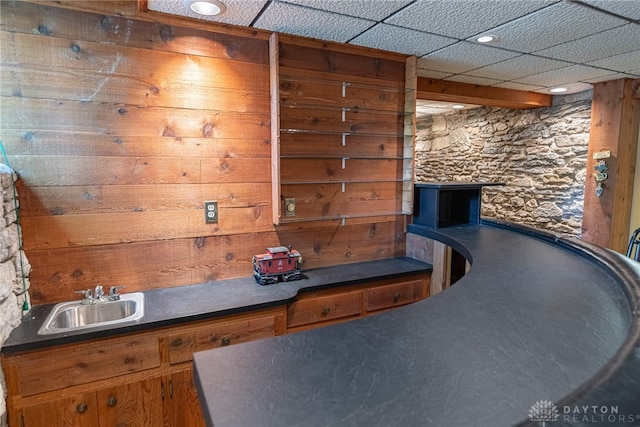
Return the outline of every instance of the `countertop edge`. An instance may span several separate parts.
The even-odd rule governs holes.
[[[554,404],[558,407],[565,407],[579,404],[587,398],[603,394],[602,390],[612,390],[619,386],[618,382],[628,375],[625,371],[629,370],[634,373],[640,373],[640,263],[635,262],[614,251],[584,242],[576,238],[545,230],[541,230],[531,227],[506,221],[487,218],[481,218],[480,226],[488,226],[512,231],[556,245],[588,260],[593,261],[608,272],[614,278],[625,294],[630,307],[632,321],[625,341],[611,359],[591,378],[569,394]],[[408,226],[409,232],[440,241],[452,247],[472,262],[470,253],[466,247],[447,234],[446,228],[438,229],[412,224]],[[532,427],[540,424],[529,420],[516,424],[520,427]],[[575,425],[570,423],[561,425]]]
[[[335,279],[324,282],[318,280],[307,282],[303,280],[286,282],[291,288],[284,289],[282,284],[259,285],[251,278],[230,279],[219,282],[212,286],[235,286],[239,280],[246,282],[258,292],[273,289],[273,297],[259,298],[252,302],[232,301],[224,308],[193,313],[186,308],[180,315],[165,318],[147,315],[140,320],[123,323],[117,326],[98,327],[66,334],[39,335],[34,334],[56,303],[33,307],[31,313],[35,309],[37,313],[36,318],[24,321],[14,329],[0,349],[1,355],[10,355],[26,351],[32,351],[60,345],[70,344],[97,339],[108,338],[200,321],[212,319],[285,305],[293,301],[302,293],[351,285],[373,280],[381,280],[432,271],[431,265],[408,257],[395,257],[386,259],[310,269],[302,272],[304,276],[344,269],[365,268],[370,265],[401,264],[403,268],[394,267],[381,274],[370,274],[342,275],[343,279]],[[189,287],[205,287],[211,284],[205,283],[144,291],[147,300],[162,298],[162,294],[168,294]],[[185,302],[185,306],[190,306],[189,302]],[[339,272],[333,274],[340,276]]]

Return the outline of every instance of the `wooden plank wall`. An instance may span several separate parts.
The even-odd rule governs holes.
[[[585,185],[584,212],[582,231],[582,240],[626,254],[629,239],[629,231],[631,218],[636,156],[640,123],[640,103],[636,97],[640,90],[640,80],[619,79],[594,84],[589,145],[587,164],[587,179]],[[593,177],[595,163],[594,154],[605,150],[611,152],[611,157],[606,159],[608,177],[603,183],[603,194],[599,197],[595,194],[596,182]]]
[[[251,275],[251,255],[263,252],[266,246],[291,244],[303,253],[305,269],[403,255],[405,243],[401,217],[392,216],[351,221],[345,228],[337,221],[291,224],[276,227],[272,225],[269,72],[268,34],[253,31],[226,33],[221,26],[203,30],[202,25],[167,17],[158,22],[105,14],[20,2],[1,2],[0,136],[12,166],[19,173],[20,212],[25,250],[31,265],[32,301],[37,304],[72,299],[74,290],[103,285],[125,284],[127,292],[205,282]],[[375,58],[361,64],[342,52],[326,56],[324,50],[314,63],[330,72],[329,62],[341,57],[340,65],[356,71],[378,64]],[[218,200],[219,223],[205,225],[203,201]],[[393,187],[380,190],[381,198],[396,198]]]

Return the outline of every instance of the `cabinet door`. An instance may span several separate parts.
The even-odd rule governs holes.
[[[73,395],[53,401],[25,407],[22,414],[23,418],[22,423],[23,427],[40,427],[44,426],[59,427],[65,427],[69,426],[78,427],[93,427],[98,426],[98,408],[96,399],[96,395],[93,391],[88,393]],[[11,425],[16,427],[21,425],[20,420],[11,420]]]
[[[367,303],[367,311],[374,311],[406,304],[420,300],[425,296],[425,286],[423,280],[416,280],[407,282],[387,285],[368,289],[366,293]]]
[[[214,321],[199,326],[182,328],[180,332],[172,334],[167,337],[169,348],[169,359],[171,364],[176,364],[191,361],[194,352],[275,336],[279,328],[283,329],[279,324],[284,323],[283,314],[269,314],[262,316],[251,315],[228,321]]]
[[[169,411],[172,422],[171,426],[178,427],[182,426],[195,427],[205,427],[205,424],[196,388],[193,379],[193,372],[191,368],[181,371],[175,372],[170,375],[168,381],[168,393],[165,399],[165,406],[170,405]]]
[[[97,392],[97,399],[99,411],[100,427],[152,427],[164,425],[163,421],[163,405],[162,398],[163,386],[161,376],[123,385],[102,389]]]
[[[362,310],[362,291],[358,290],[354,291],[316,297],[312,295],[306,296],[291,304],[288,309],[288,327],[294,327],[332,320],[352,316],[356,316],[360,314]]]

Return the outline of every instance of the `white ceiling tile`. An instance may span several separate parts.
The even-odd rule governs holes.
[[[183,0],[147,0],[149,10],[240,26],[253,25],[264,30],[353,44],[418,56],[418,75],[423,77],[524,90],[546,91],[554,83],[564,80],[581,89],[584,84],[622,78],[640,78],[640,27],[637,22],[628,22],[640,19],[640,0],[223,0],[228,8],[224,14],[212,17],[197,15],[183,7]],[[498,39],[491,45],[477,44],[474,36],[479,34],[494,34]],[[571,67],[580,64],[588,67]]]
[[[331,12],[353,16],[371,20],[380,21],[397,11],[401,9],[414,0],[386,0],[382,1],[360,0],[333,0],[329,1],[325,0],[277,0]]]
[[[423,77],[441,80],[453,75],[452,73],[443,72],[431,70],[424,68],[419,67],[417,72],[418,76]]]
[[[589,65],[605,68],[615,71],[627,73],[638,68],[640,64],[640,49],[635,51],[626,53],[588,62]]]
[[[452,81],[485,86],[489,86],[494,85],[500,83],[500,80],[496,79],[486,78],[459,74],[461,75],[454,75],[446,78],[443,80]]]
[[[258,19],[254,27],[289,34],[340,42],[346,42],[372,25],[373,21],[342,15],[281,2],[271,3]],[[318,25],[319,21],[323,25]]]
[[[518,56],[520,55],[514,52],[500,49],[476,43],[471,43],[462,41],[437,51],[421,57],[421,63],[426,68],[446,72],[457,73],[461,73]]]
[[[513,80],[540,73],[569,66],[570,64],[566,62],[526,55],[522,55],[508,60],[470,71],[467,74],[479,77],[499,79],[500,80]]]
[[[582,2],[606,11],[614,13],[618,15],[626,17],[633,20],[640,20],[640,1],[634,0],[582,0]]]
[[[532,0],[524,1],[502,0],[485,1],[481,2],[466,0],[447,1],[439,0],[420,0],[384,21],[388,23],[408,27],[414,29],[461,39],[465,39],[471,36],[512,20],[554,3],[559,0]]]
[[[268,0],[223,0],[227,8],[223,14],[214,16],[208,16],[197,14],[184,6],[182,0],[148,0],[147,5],[149,10],[184,16],[215,22],[245,26],[249,26],[256,16],[262,9]]]
[[[582,65],[574,65],[567,67],[549,71],[514,80],[515,82],[543,86],[556,86],[578,81],[585,81],[611,74],[610,71],[599,68],[590,67]]]
[[[383,24],[378,24],[352,40],[350,43],[357,45],[393,51],[412,55],[421,56],[449,45],[455,43],[455,39],[445,37],[426,33],[414,30]]]
[[[580,6],[574,3],[562,2],[533,13],[527,16],[495,28],[489,31],[498,38],[492,45],[521,52],[529,53],[604,31],[608,29],[627,24],[627,21],[598,12],[586,7]]]
[[[586,91],[592,89],[592,85],[588,83],[578,82],[566,84],[561,85],[568,90],[561,95],[565,95],[572,94]],[[536,90],[533,91],[535,92],[548,94],[552,94],[549,92],[550,86]],[[558,96],[557,94],[553,97]]]
[[[583,63],[635,50],[637,50],[640,43],[640,25],[632,24],[628,24],[596,34],[535,52],[536,55],[566,60],[578,63]]]

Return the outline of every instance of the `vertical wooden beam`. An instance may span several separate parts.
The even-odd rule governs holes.
[[[636,155],[638,142],[638,131],[640,120],[640,107],[636,95],[640,84],[640,80],[621,79],[594,84],[587,166],[587,180],[585,184],[584,211],[583,215],[582,240],[623,253],[625,253],[628,245]],[[611,157],[606,160],[608,177],[603,183],[605,188],[599,198],[596,193],[597,184],[593,176],[596,161],[593,154],[607,150],[611,152]]]
[[[403,182],[402,205],[402,213],[409,215],[413,213],[413,193],[415,146],[416,112],[417,80],[417,57],[412,56],[407,58],[405,68],[405,89],[403,155]]]
[[[450,287],[451,281],[451,248],[443,243],[434,240],[433,251],[433,256],[432,271],[430,287],[430,295],[432,296]]]
[[[279,42],[277,33],[272,33],[269,39],[270,86],[271,120],[271,158],[272,180],[272,202],[273,224],[277,225],[280,223],[281,209],[280,174],[280,114],[279,91]]]

